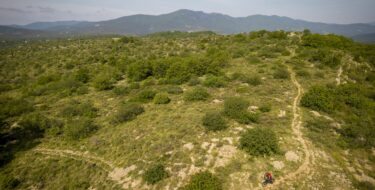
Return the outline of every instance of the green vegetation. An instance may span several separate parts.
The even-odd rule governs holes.
[[[344,120],[346,124],[345,123],[344,127],[339,131],[349,147],[356,147],[369,148],[374,146],[374,129],[375,119],[374,115],[375,105],[373,97],[373,90],[367,90],[364,85],[345,84],[347,85],[335,86],[312,86],[309,90],[301,99],[301,105],[312,109],[318,111],[326,112]]]
[[[259,186],[259,174],[268,171],[274,172],[276,179],[295,171],[305,161],[304,152],[291,125],[295,117],[293,103],[297,95],[295,81],[289,80],[293,75],[299,84],[303,93],[297,112],[300,116],[302,138],[309,138],[313,146],[309,146],[319,164],[311,163],[312,179],[280,184],[280,189],[333,189],[361,189],[372,188],[373,184],[357,181],[356,174],[364,179],[375,178],[372,166],[375,160],[371,150],[375,145],[375,93],[374,88],[375,46],[356,43],[340,36],[310,34],[312,32],[258,31],[234,35],[220,35],[210,32],[189,33],[185,32],[169,32],[139,37],[106,36],[65,39],[4,42],[0,54],[0,189],[120,189],[128,185],[130,189],[176,189],[246,189]],[[293,151],[300,157],[298,162],[288,161],[284,154]],[[284,163],[284,167],[276,171],[275,160]],[[347,183],[337,183],[337,176]],[[121,174],[122,178],[116,181],[117,174]]]
[[[169,97],[168,98],[168,94],[164,93],[159,93],[155,95],[153,102],[156,104],[167,104],[171,101]]]
[[[203,118],[203,124],[206,129],[210,131],[216,131],[223,130],[227,128],[228,128],[228,126],[226,122],[221,113],[215,112],[209,112],[208,114],[207,112]]]
[[[123,105],[119,108],[119,109],[115,116],[113,121],[117,123],[120,123],[133,120],[134,119],[145,111],[143,107],[140,104],[136,103],[127,103]]]
[[[72,140],[77,140],[88,137],[89,136],[99,128],[89,119],[87,118],[78,118],[80,119],[69,120],[64,127],[64,135],[67,139]]]
[[[160,164],[157,164],[146,170],[143,176],[144,181],[145,181],[149,184],[155,184],[160,181],[168,177],[169,175],[167,171],[166,171],[164,166]]]
[[[235,97],[233,98],[229,98],[225,100],[224,105],[224,111],[225,115],[232,119],[233,119],[242,124],[248,124],[252,122],[257,122],[258,120],[258,115],[255,113],[251,113],[247,111],[248,108],[250,104],[249,103],[249,102],[242,98],[239,98]]]
[[[186,190],[221,190],[223,189],[223,185],[220,179],[219,179],[208,171],[204,171],[206,172],[201,172],[196,174],[191,177],[189,184],[184,187],[183,189]]]
[[[187,92],[186,93],[184,97],[184,100],[189,101],[202,101],[207,100],[210,96],[206,89],[205,89],[201,87],[197,87]]]
[[[155,91],[151,90],[143,90],[141,91],[140,91],[132,101],[137,101],[145,103],[150,101],[154,99],[154,98],[157,93]]]
[[[273,129],[258,128],[254,128],[256,129],[251,129],[242,134],[241,138],[240,139],[240,148],[244,150],[251,155],[256,156],[270,155],[279,152],[278,140],[276,134],[271,130]]]

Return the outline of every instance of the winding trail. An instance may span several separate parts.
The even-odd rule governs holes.
[[[84,153],[76,151],[68,150],[51,149],[43,148],[37,148],[32,151],[46,155],[61,157],[72,159],[79,161],[85,162],[90,164],[94,164],[104,171],[109,172],[113,171],[115,168],[113,164],[101,158],[94,156],[87,154],[89,153]]]
[[[291,123],[292,130],[295,136],[302,146],[302,147],[304,154],[304,159],[302,163],[297,170],[288,174],[277,179],[276,179],[275,183],[271,186],[270,187],[271,189],[276,188],[280,185],[288,181],[296,181],[292,179],[296,179],[300,174],[305,173],[309,173],[311,168],[309,167],[312,163],[313,157],[313,152],[308,148],[307,141],[304,139],[303,134],[301,130],[302,126],[302,115],[300,112],[299,103],[301,99],[301,97],[303,93],[303,89],[299,83],[296,78],[295,72],[292,70],[290,66],[286,65],[290,74],[292,83],[294,84],[297,89],[297,95],[294,99],[293,104],[293,116],[292,125]]]
[[[132,179],[128,175],[128,173],[136,169],[134,165],[127,168],[118,168],[112,163],[102,158],[95,156],[91,155],[87,152],[82,152],[70,150],[51,149],[43,148],[37,148],[32,151],[41,154],[51,156],[62,157],[71,159],[83,162],[90,164],[94,164],[94,165],[108,173],[107,178],[120,186],[125,189],[130,189],[134,188],[139,185],[139,179],[136,183],[132,184]]]
[[[341,76],[343,72],[343,70],[342,66],[340,66],[338,72],[336,79],[336,83],[337,81],[336,85],[339,86],[341,83]]]

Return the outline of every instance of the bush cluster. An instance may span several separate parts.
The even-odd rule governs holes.
[[[149,90],[145,89],[147,90],[143,90],[139,92],[138,93],[134,99],[132,99],[132,101],[136,101],[145,103],[146,102],[152,101],[157,93],[153,90]]]
[[[170,94],[181,94],[183,93],[183,89],[181,87],[177,86],[168,86],[164,88],[163,91],[165,91]]]
[[[238,122],[244,124],[248,124],[252,122],[257,122],[258,120],[258,116],[257,114],[248,112],[249,102],[242,98],[236,97],[232,97],[234,98],[229,98],[224,101],[224,114],[230,118],[234,119]]]
[[[206,53],[209,55],[198,57],[187,57],[183,58],[175,57],[153,60],[146,61],[142,60],[131,63],[127,68],[127,75],[130,80],[136,81],[140,81],[152,76],[158,79],[165,79],[167,83],[177,84],[181,84],[187,82],[194,76],[202,76],[206,74],[211,74],[216,75],[220,74],[221,68],[226,64],[227,60],[227,56],[216,52]]]
[[[184,100],[189,101],[202,101],[207,100],[210,96],[206,89],[201,87],[197,87],[185,93]]]
[[[63,117],[70,118],[78,116],[91,117],[96,117],[97,115],[97,108],[96,108],[89,102],[85,102],[81,103],[77,101],[70,101],[60,112],[60,113]]]
[[[11,117],[18,116],[25,113],[33,111],[33,107],[27,100],[21,99],[15,99],[7,97],[1,97],[0,100],[0,119],[2,120]]]
[[[225,82],[223,78],[221,77],[214,76],[212,75],[208,75],[204,81],[203,80],[203,85],[209,87],[213,87],[218,88],[223,87],[225,86]]]
[[[334,98],[332,90],[329,89],[323,86],[314,86],[306,93],[304,95],[301,100],[301,104],[302,106],[310,108],[317,111],[323,111],[329,113],[330,113],[334,110],[335,106]]]
[[[169,98],[167,93],[160,93],[156,94],[153,100],[154,103],[157,104],[167,104],[171,101],[170,98]]]
[[[216,131],[223,130],[227,128],[228,128],[228,126],[226,122],[221,113],[215,112],[208,112],[210,113],[206,113],[202,120],[202,122],[205,128],[210,131]]]
[[[279,68],[274,72],[273,77],[276,79],[288,79],[290,76],[288,70],[284,68]]]
[[[146,170],[143,176],[144,181],[148,184],[152,184],[151,185],[155,184],[160,181],[168,177],[169,175],[167,171],[165,169],[164,165],[160,164],[156,164],[158,165],[155,165]]]
[[[125,105],[121,106],[114,118],[114,122],[116,123],[120,123],[128,121],[135,119],[138,115],[142,114],[145,111],[141,104],[135,103],[126,103]]]
[[[279,152],[278,141],[276,135],[271,129],[259,128],[255,128],[247,131],[241,135],[240,142],[240,148],[244,150],[251,155],[256,156],[270,155],[274,153],[278,153]]]
[[[207,171],[205,171],[196,174],[192,176],[189,182],[183,189],[186,190],[222,190],[223,188],[223,182],[217,177],[211,173]]]
[[[114,85],[115,81],[112,77],[108,75],[103,75],[103,74],[98,76],[94,79],[93,84],[94,88],[96,88],[98,90],[109,90],[113,88],[113,83]]]
[[[78,118],[80,119],[75,119],[67,121],[66,125],[64,127],[64,135],[67,139],[72,140],[79,140],[85,138],[89,136],[97,130],[98,128],[93,122],[91,119],[85,118]]]

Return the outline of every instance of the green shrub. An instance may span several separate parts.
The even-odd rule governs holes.
[[[79,69],[75,74],[75,78],[76,80],[81,82],[83,83],[87,83],[90,79],[89,70],[84,68],[83,69]]]
[[[297,76],[308,78],[312,77],[311,76],[311,75],[308,71],[304,70],[299,70],[296,72]]]
[[[79,116],[90,117],[92,118],[97,116],[97,108],[96,108],[89,102],[85,102],[81,103],[76,101],[71,101],[61,110],[60,114],[64,117],[69,118]]]
[[[152,76],[152,67],[148,62],[142,61],[137,61],[139,62],[135,62],[129,65],[127,69],[127,75],[131,81],[141,81],[149,77],[150,76]]]
[[[130,83],[128,87],[129,87],[130,90],[135,89],[139,89],[140,88],[140,84],[137,82],[134,82]]]
[[[9,175],[0,174],[0,189],[6,190],[15,189],[21,184],[21,181],[20,180]]]
[[[112,92],[116,95],[120,96],[125,95],[130,93],[130,88],[128,87],[120,86],[116,86],[116,87],[112,89]]]
[[[133,98],[133,101],[145,102],[149,102],[149,101],[153,100],[156,94],[156,92],[152,90],[144,90],[140,91],[136,96],[134,100]]]
[[[28,139],[40,138],[43,137],[45,131],[52,127],[54,123],[49,119],[45,117],[39,113],[29,113],[31,114],[24,115],[19,122],[19,127],[20,125],[21,129],[19,132],[18,130],[18,135],[23,138]]]
[[[49,75],[44,75],[39,77],[37,81],[38,84],[40,85],[44,85],[49,83],[55,81],[59,80],[61,78],[56,74],[47,74]]]
[[[205,89],[201,87],[197,87],[185,93],[184,100],[189,101],[202,101],[207,100],[210,96],[206,89]]]
[[[193,74],[191,69],[192,69],[187,63],[180,61],[182,62],[176,62],[171,65],[167,72],[167,73],[166,77],[169,82],[175,84],[181,84],[190,80],[191,75]]]
[[[321,86],[313,86],[308,92],[304,94],[301,100],[301,104],[302,106],[310,108],[314,110],[327,112],[328,113],[332,112],[335,108],[333,92],[325,87]]]
[[[140,104],[136,103],[128,103],[124,105],[120,107],[120,108],[115,116],[114,121],[116,123],[120,123],[133,120],[134,119],[145,111],[143,107]]]
[[[206,113],[202,120],[203,125],[207,130],[212,131],[216,131],[223,130],[227,128],[228,128],[228,126],[225,120],[222,116],[221,113],[215,112],[208,112],[210,113]]]
[[[258,114],[248,112],[247,110],[249,106],[249,102],[245,100],[242,98],[236,97],[232,97],[234,98],[229,98],[224,101],[224,112],[226,116],[233,119],[242,124],[248,124],[252,122],[258,122]]]
[[[192,78],[188,81],[188,85],[191,86],[195,86],[200,84],[201,82],[199,78],[197,77],[190,77]]]
[[[270,155],[274,153],[278,153],[279,152],[278,141],[276,135],[271,129],[259,128],[255,128],[247,131],[241,135],[240,142],[240,148],[244,150],[251,155],[256,156]]]
[[[259,118],[258,114],[254,113],[252,113],[245,111],[241,111],[243,112],[238,112],[238,113],[235,118],[234,116],[233,119],[234,119],[238,122],[242,124],[244,124],[257,123],[259,119]]]
[[[250,104],[249,103],[249,102],[242,98],[237,97],[233,97],[231,98],[227,98],[224,102],[224,112],[228,117],[232,118],[236,118],[241,113],[246,112]]]
[[[165,91],[170,94],[181,94],[183,93],[183,89],[181,87],[177,86],[168,86],[164,88],[163,91]]]
[[[183,189],[186,190],[222,190],[223,188],[223,184],[221,180],[220,179],[209,172],[207,171],[203,172],[201,172],[196,174],[192,176],[189,182]]]
[[[168,94],[164,93],[159,93],[157,94],[156,94],[153,100],[154,103],[157,104],[167,104],[171,101],[169,97],[168,98]]]
[[[157,164],[146,170],[143,176],[144,181],[148,184],[152,184],[151,185],[155,184],[160,181],[168,177],[169,175],[167,171],[165,169],[164,165],[160,164]]]
[[[72,140],[79,140],[85,138],[89,136],[97,130],[98,128],[93,122],[91,119],[85,118],[81,118],[77,119],[69,120],[66,124],[64,128],[64,135],[67,139]]]
[[[253,77],[249,77],[245,79],[247,80],[243,81],[249,84],[254,86],[258,86],[258,85],[262,84],[262,81],[260,77],[258,76],[251,76]]]
[[[203,83],[204,86],[211,87],[215,87],[217,88],[226,86],[225,85],[225,81],[220,77],[215,76],[211,75],[209,75],[209,77],[208,75]]]
[[[279,68],[274,72],[273,77],[276,79],[288,79],[289,77],[289,73],[287,69],[283,68]]]
[[[264,113],[266,112],[270,112],[271,110],[271,106],[267,104],[268,105],[264,105],[259,108],[260,111]]]
[[[113,88],[113,85],[115,81],[114,80],[111,76],[107,75],[100,75],[98,76],[94,79],[93,84],[94,88],[96,88],[96,89],[101,91],[102,90],[109,90]]]
[[[248,63],[252,64],[256,64],[261,62],[261,60],[257,57],[253,56],[249,56],[245,59],[249,62]]]
[[[10,117],[18,116],[25,113],[33,111],[33,106],[27,101],[23,99],[14,99],[6,97],[1,97],[0,100],[0,119],[2,120],[7,118]]]

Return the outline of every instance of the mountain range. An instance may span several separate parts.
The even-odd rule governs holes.
[[[24,25],[0,26],[0,38],[6,39],[23,38],[61,37],[69,36],[96,35],[109,35],[113,34],[120,35],[145,35],[157,32],[168,31],[186,31],[190,32],[197,31],[211,31],[222,34],[230,34],[260,30],[268,30],[272,31],[276,30],[297,31],[308,29],[315,33],[332,33],[349,37],[358,36],[371,36],[375,34],[375,23],[360,24],[331,24],[299,20],[286,17],[274,16],[255,15],[244,17],[232,17],[227,15],[216,13],[207,13],[200,11],[194,11],[183,9],[171,13],[159,15],[144,15],[140,14],[136,15],[121,17],[116,19],[96,22],[78,21],[40,22]]]

